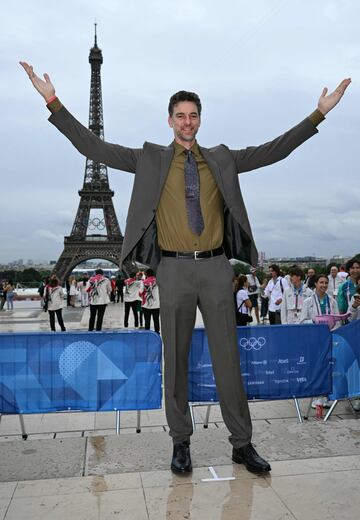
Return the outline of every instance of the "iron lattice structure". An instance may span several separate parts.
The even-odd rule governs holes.
[[[66,279],[74,267],[83,261],[97,258],[107,260],[119,265],[123,239],[116,215],[112,199],[114,193],[110,188],[106,166],[87,158],[86,162],[83,188],[79,190],[80,202],[70,236],[64,237],[64,249],[54,268],[53,272],[62,280]],[[89,129],[96,134],[99,138],[104,139],[103,109],[102,102],[101,79],[101,66],[103,62],[102,51],[97,46],[96,23],[95,25],[95,37],[94,46],[90,49],[89,62],[91,66],[91,76],[89,118]],[[98,213],[95,217],[91,215],[94,211]]]

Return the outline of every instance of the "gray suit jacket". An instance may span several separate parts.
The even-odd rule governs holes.
[[[136,174],[128,214],[122,252],[121,261],[135,260],[148,265],[156,267],[160,260],[160,252],[157,241],[155,214],[174,153],[174,145],[164,146],[145,142],[142,149],[128,148],[103,141],[80,123],[63,106],[58,112],[50,116],[49,121],[60,130],[85,157],[113,168]],[[224,202],[224,236],[223,247],[228,258],[235,258],[256,265],[257,261],[257,253],[238,180],[238,174],[268,165],[285,158],[297,147],[318,131],[307,117],[302,122],[274,140],[259,146],[238,150],[231,150],[223,144],[209,149],[200,147],[201,152],[211,171],[223,196]]]

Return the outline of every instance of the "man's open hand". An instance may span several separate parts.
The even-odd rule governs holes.
[[[319,111],[324,115],[325,115],[336,106],[342,97],[346,89],[351,82],[351,78],[346,78],[348,79],[344,79],[332,93],[327,95],[328,89],[327,87],[324,88],[321,95],[319,99],[318,106]]]
[[[33,66],[31,66],[25,62],[19,62],[22,67],[23,67],[29,78],[35,88],[44,98],[47,101],[53,96],[55,95],[55,89],[52,83],[48,74],[47,73],[43,74],[45,81],[35,74],[33,70]]]

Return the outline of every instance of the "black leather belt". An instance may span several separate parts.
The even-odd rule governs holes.
[[[176,251],[172,251],[162,250],[162,256],[167,257],[172,257],[180,259],[203,259],[221,255],[224,253],[223,246],[215,249],[206,251],[194,251],[190,252]]]

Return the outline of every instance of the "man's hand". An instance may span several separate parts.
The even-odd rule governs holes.
[[[43,96],[46,102],[53,96],[55,95],[55,89],[52,83],[48,74],[47,73],[43,74],[45,81],[43,80],[34,73],[33,67],[29,65],[25,62],[19,62],[24,69],[33,85],[38,92]]]
[[[336,106],[342,97],[346,89],[351,82],[351,77],[343,80],[335,90],[331,94],[327,95],[328,89],[327,87],[324,88],[318,102],[318,110],[324,115],[325,115]]]

